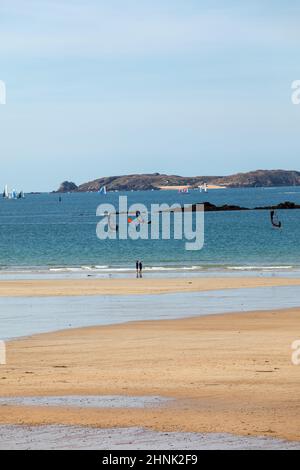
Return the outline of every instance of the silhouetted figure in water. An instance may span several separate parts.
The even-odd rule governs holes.
[[[282,224],[281,223],[277,218],[274,210],[271,210],[270,214],[272,226],[276,228],[281,228]]]
[[[139,260],[137,260],[136,263],[136,274],[138,278],[139,272]]]

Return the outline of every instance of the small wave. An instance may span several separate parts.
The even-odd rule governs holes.
[[[132,272],[136,270],[133,268],[126,268],[124,267],[114,268],[106,267],[108,268],[104,268],[98,269],[98,271],[105,272]]]
[[[154,266],[152,267],[147,267],[146,266],[145,271],[173,271],[192,270],[199,270],[204,268],[201,266],[181,266],[183,267],[175,266],[174,267],[168,266],[169,267],[163,266]]]
[[[49,268],[49,271],[52,272],[64,272],[68,269],[66,268]]]
[[[57,267],[49,268],[49,272],[82,272],[86,271],[103,272],[134,272],[136,267],[116,267],[105,265],[96,265],[94,266],[84,265],[79,267]],[[192,271],[204,269],[203,266],[194,265],[192,266],[144,266],[144,270],[149,272],[154,271]]]
[[[145,266],[144,271],[173,271],[177,269],[178,269],[178,268],[158,266],[154,266],[152,267],[146,267]]]
[[[232,270],[273,270],[278,269],[276,270],[288,269],[292,269],[295,267],[293,266],[228,266],[227,269]]]

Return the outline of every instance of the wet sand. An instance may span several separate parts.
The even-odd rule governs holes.
[[[169,402],[170,400],[166,398],[162,398],[158,396],[143,396],[107,395],[101,396],[93,395],[68,395],[64,396],[60,396],[14,397],[0,397],[0,406],[36,406],[80,408],[153,408],[158,407]]]
[[[88,296],[30,297],[0,297],[0,339],[9,340],[36,334],[73,328],[80,328],[131,322],[136,321],[173,319],[227,313],[254,311],[259,306],[260,310],[285,309],[299,307],[299,286],[281,286],[279,287],[266,287],[239,289],[229,289],[208,291],[142,295],[124,295]]]
[[[148,430],[141,428],[100,429],[75,426],[40,426],[34,427],[22,426],[0,425],[0,449],[21,450],[65,450],[69,449],[78,450],[158,450],[216,450],[279,450],[284,449],[300,450],[300,442],[289,442],[267,438],[239,437],[220,433],[216,434],[182,433],[167,433]]]
[[[174,278],[114,279],[66,279],[44,280],[13,280],[15,281],[4,280],[0,281],[0,297],[25,297],[76,296],[107,295],[153,294],[158,294],[182,292],[194,292],[216,290],[239,288],[271,287],[284,286],[300,286],[300,278],[288,278],[246,277],[228,278],[230,277],[198,278],[192,277],[190,278]]]
[[[230,433],[239,436],[266,436],[300,442],[300,367],[291,364],[291,345],[300,335],[300,308],[288,310],[219,315],[184,319],[136,322],[118,325],[76,329],[38,335],[8,343],[7,365],[0,368],[0,393],[2,397],[89,395],[157,396],[174,399],[159,407],[104,408],[6,405],[0,407],[0,423],[5,424],[87,426],[101,428],[144,428],[162,432]]]

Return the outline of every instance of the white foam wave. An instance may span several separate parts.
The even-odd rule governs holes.
[[[232,270],[276,270],[289,269],[293,269],[293,266],[228,266],[227,269]]]
[[[111,267],[107,265],[100,265],[90,266],[86,266],[74,267],[61,267],[49,268],[49,272],[82,272],[86,271],[103,272],[134,272],[136,267]],[[192,271],[199,270],[203,269],[203,266],[194,265],[192,266],[145,266],[143,271]]]

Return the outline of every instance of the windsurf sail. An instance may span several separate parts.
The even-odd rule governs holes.
[[[276,212],[273,210],[271,210],[270,215],[272,226],[276,228],[281,228],[282,224],[280,220],[279,222]]]

